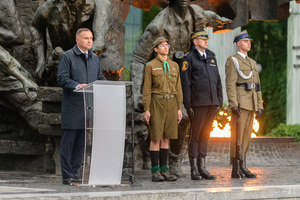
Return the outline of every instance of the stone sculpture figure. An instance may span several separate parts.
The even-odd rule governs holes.
[[[42,38],[44,41],[39,43],[39,47],[36,47],[43,53],[39,53],[38,58],[38,65],[36,71],[36,75],[40,78],[45,68],[45,58],[46,54],[45,50],[53,48],[60,47],[64,50],[70,49],[75,43],[75,34],[78,28],[82,27],[86,27],[90,28],[92,25],[92,19],[94,7],[94,0],[88,0],[84,1],[80,0],[48,0],[38,7],[32,22],[33,26],[37,29],[37,38]],[[52,47],[47,47],[47,43],[46,38],[47,31],[48,31]]]
[[[19,45],[23,43],[24,41],[23,33],[21,25],[19,21],[18,14],[15,7],[14,1],[8,0],[4,0],[0,2],[0,9],[1,13],[0,22],[0,66],[1,64],[0,71],[0,76],[3,77],[8,76],[12,76],[19,80],[22,84],[26,95],[30,98],[33,98],[33,96],[29,94],[29,89],[31,88],[35,90],[37,89],[37,84],[30,79],[30,75],[25,68],[21,66],[21,64],[2,46],[8,46]]]
[[[230,22],[230,20],[222,17],[211,11],[206,11],[196,5],[190,5],[190,0],[185,1],[181,0],[175,0],[170,2],[168,7],[164,8],[148,26],[140,39],[134,51],[131,68],[131,78],[134,83],[134,105],[135,109],[138,113],[142,113],[143,111],[141,104],[142,91],[141,90],[143,83],[144,66],[151,58],[153,52],[150,44],[152,44],[155,38],[162,36],[169,40],[170,48],[170,58],[172,59],[175,53],[180,51],[186,53],[190,51],[190,44],[191,46],[190,36],[192,32],[203,28],[207,26],[212,27],[216,30],[223,27],[226,24]],[[178,140],[172,140],[170,146],[170,173],[175,169],[177,176],[185,176],[180,169],[183,152],[182,152],[187,131],[187,126],[189,122],[186,112],[183,109],[183,119],[179,125]],[[138,127],[136,128],[138,136],[145,139],[147,136],[147,128],[146,124],[140,122]],[[142,150],[144,155],[146,155],[148,146],[146,141],[144,146],[142,143]],[[172,145],[173,142],[177,145]]]
[[[24,40],[22,28],[19,19],[14,2],[10,0],[4,0],[0,2],[0,14],[1,12],[0,23],[0,90],[4,94],[0,100],[1,104],[19,111],[20,114],[28,123],[32,128],[37,129],[37,126],[40,120],[39,112],[40,106],[35,100],[36,96],[37,84],[29,77],[31,77],[28,71],[11,55],[7,49],[12,46],[17,45],[23,44]],[[23,85],[24,93],[21,89]]]
[[[119,71],[124,65],[124,57],[125,35],[125,27],[123,24],[128,14],[130,8],[129,4],[123,1],[109,0],[100,0],[95,2],[95,6],[93,18],[93,23],[92,27],[94,35],[94,41],[92,51],[98,54],[101,62],[102,69],[106,78],[110,79],[119,80],[119,76],[115,77],[111,76],[111,72]]]
[[[45,49],[55,49],[56,47],[60,47],[64,50],[70,49],[75,43],[75,33],[78,28],[84,27],[93,30],[95,43],[93,45],[92,50],[98,54],[105,52],[105,57],[98,56],[101,61],[103,70],[107,70],[116,71],[123,67],[124,59],[124,39],[125,27],[122,26],[124,19],[122,19],[122,13],[126,13],[123,9],[130,5],[125,5],[122,1],[108,0],[101,0],[97,1],[89,0],[47,0],[36,11],[32,24],[37,30],[37,41],[42,38],[43,42],[37,42],[38,64],[36,71],[36,74],[40,79],[46,67]],[[47,31],[50,39],[50,43],[52,46],[45,48]]]

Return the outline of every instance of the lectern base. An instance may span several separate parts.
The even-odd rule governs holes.
[[[142,186],[142,185],[134,181],[134,176],[135,175],[131,174],[129,176],[129,182],[131,183],[130,186],[133,187],[138,187]]]
[[[128,184],[112,185],[98,185],[82,184],[73,184],[70,186],[85,187],[99,187],[103,188],[112,187],[110,188],[115,187],[133,187],[132,184]]]

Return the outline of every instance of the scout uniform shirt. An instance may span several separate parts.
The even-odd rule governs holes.
[[[255,61],[247,56],[246,59],[242,57],[238,52],[236,55],[228,57],[226,64],[225,70],[226,74],[226,87],[229,104],[229,108],[237,107],[239,102],[242,108],[251,111],[256,111],[259,109],[263,109],[262,98],[261,91],[257,91],[254,87],[250,92],[246,90],[245,86],[237,86],[237,82],[239,84],[248,82],[255,83],[259,83],[260,85],[259,73],[258,73],[256,61]],[[232,57],[235,57],[239,64],[239,68],[242,73],[247,77],[248,77],[252,70],[252,76],[247,79],[242,78],[237,72]]]
[[[150,110],[151,94],[159,94],[163,95],[168,94],[173,94],[177,100],[177,110],[181,110],[182,102],[182,91],[179,71],[179,67],[177,63],[167,59],[168,64],[169,62],[170,75],[171,75],[169,79],[168,69],[165,75],[164,70],[163,62],[158,56],[156,58],[150,61],[145,67],[144,81],[143,92],[143,97],[142,102],[145,111]]]
[[[144,106],[145,111],[149,110],[151,114],[151,117],[149,125],[150,137],[151,140],[169,139],[178,139],[178,130],[177,126],[178,116],[178,110],[180,110],[182,105],[182,93],[180,77],[179,72],[179,68],[178,64],[168,59],[166,60],[169,64],[169,70],[167,69],[166,62],[164,68],[164,63],[158,56],[146,65],[145,70],[145,74],[143,92],[143,97],[142,102]],[[167,98],[163,98],[167,96]]]

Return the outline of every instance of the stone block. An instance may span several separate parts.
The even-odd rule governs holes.
[[[36,143],[29,141],[25,141],[7,140],[0,140],[0,154],[5,154],[24,155],[43,155],[45,151],[42,143]]]
[[[60,125],[61,123],[61,114],[57,113],[43,113],[43,124],[56,125]]]
[[[54,136],[60,136],[62,135],[62,131],[61,126],[55,125],[39,124],[38,127],[38,132],[43,135]]]
[[[61,113],[61,102],[53,102],[43,101],[42,104],[42,112],[47,113]]]
[[[38,87],[37,94],[38,95],[37,98],[38,100],[52,102],[61,102],[62,100],[62,88],[56,87]]]

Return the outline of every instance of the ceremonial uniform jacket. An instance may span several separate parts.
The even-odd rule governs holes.
[[[150,110],[151,94],[172,94],[176,96],[177,102],[177,109],[180,110],[182,105],[182,91],[180,77],[179,67],[177,63],[168,59],[167,60],[170,70],[171,78],[169,78],[169,73],[164,74],[163,61],[158,57],[150,61],[145,67],[143,94],[142,102],[145,111]]]
[[[183,102],[186,108],[188,107],[205,106],[214,105],[218,106],[222,106],[223,102],[222,86],[217,64],[217,61],[213,52],[207,49],[205,50],[206,58],[201,58],[201,56],[197,49],[193,48],[190,53],[185,56],[181,64],[181,78],[183,93]]]
[[[232,56],[228,57],[225,68],[226,76],[226,87],[229,104],[229,108],[237,107],[239,102],[241,107],[242,108],[251,111],[256,111],[259,109],[263,109],[262,98],[261,91],[256,91],[255,87],[251,91],[247,91],[244,86],[237,86],[237,84],[249,82],[254,83],[260,83],[259,75],[257,67],[256,61],[248,57],[247,60],[237,53],[236,55]],[[252,70],[253,76],[248,79],[243,78],[237,73],[234,62],[232,57],[236,58],[239,64],[239,69],[245,76],[249,76]]]
[[[58,85],[63,88],[62,106],[61,121],[62,119],[61,125],[63,129],[84,129],[85,125],[84,114],[84,109],[83,94],[79,92],[73,92],[74,89],[80,84],[86,83],[87,84],[92,82],[96,80],[105,80],[100,67],[100,63],[97,55],[89,51],[88,54],[89,55],[87,60],[85,59],[85,55],[80,51],[76,44],[72,49],[71,49],[62,54],[58,67],[58,72],[57,79]]]

